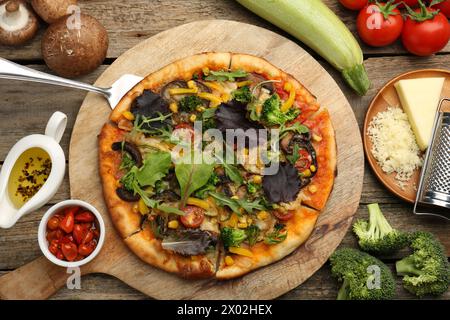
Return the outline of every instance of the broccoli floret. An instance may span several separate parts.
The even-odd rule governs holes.
[[[247,104],[248,103],[252,101],[253,97],[253,96],[250,90],[249,86],[245,86],[233,91],[232,94],[233,97],[236,101]]]
[[[449,284],[450,270],[445,251],[442,245],[431,233],[425,232],[415,232],[410,237],[410,246],[413,250],[412,254],[396,263],[397,274],[403,275],[403,286],[410,292],[420,297],[427,295],[440,295],[447,291]]]
[[[330,258],[332,275],[343,283],[338,293],[337,300],[378,300],[391,299],[395,294],[395,281],[389,268],[382,262],[376,258],[368,254],[358,250],[349,248],[343,248],[334,252]]]
[[[261,188],[261,184],[259,184],[252,182],[248,182],[247,185],[247,189],[248,193],[253,194],[257,193]]]
[[[260,234],[260,229],[255,225],[251,225],[245,230],[247,238],[247,242],[252,246],[257,243],[258,238]]]
[[[270,126],[277,125],[282,125],[289,121],[291,121],[297,117],[299,113],[299,109],[295,108],[291,108],[288,112],[284,113],[281,110],[281,101],[278,95],[274,94],[268,99],[263,103],[262,110],[261,119],[265,124]]]
[[[408,237],[406,233],[393,229],[383,215],[378,204],[368,204],[369,216],[369,221],[358,219],[353,226],[353,230],[359,240],[359,245],[362,250],[376,254],[386,254],[394,252],[405,247],[408,243]]]
[[[202,106],[204,104],[202,100],[197,96],[192,95],[190,96],[186,96],[181,99],[179,103],[179,107],[181,111],[187,112],[191,112],[195,110],[198,106]]]
[[[234,247],[239,247],[242,242],[247,238],[247,236],[244,230],[240,229],[236,229],[227,227],[224,227],[221,231],[221,237],[225,248]]]

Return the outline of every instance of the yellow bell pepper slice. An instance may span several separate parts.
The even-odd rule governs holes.
[[[187,204],[190,205],[196,206],[201,208],[205,210],[209,210],[210,208],[210,206],[208,202],[204,200],[196,198],[190,197],[187,200]]]
[[[202,92],[197,95],[200,97],[200,98],[208,100],[212,102],[214,108],[215,105],[216,106],[220,105],[222,102],[222,100],[218,97],[210,93],[209,93]]]
[[[232,253],[243,256],[249,257],[253,257],[253,253],[249,250],[244,248],[236,247],[230,247],[229,250],[230,253]]]
[[[294,86],[290,83],[286,83],[284,86],[284,90],[288,91],[289,92],[289,96],[288,100],[285,101],[282,106],[281,109],[282,112],[287,112],[293,105],[295,100],[296,94]]]
[[[198,93],[198,88],[171,88],[173,89],[169,89],[169,94],[172,95],[192,94],[194,94]]]

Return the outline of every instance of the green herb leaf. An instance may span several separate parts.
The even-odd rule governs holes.
[[[208,193],[214,198],[219,205],[223,206],[227,206],[234,212],[239,215],[241,215],[241,208],[245,210],[249,214],[256,210],[266,210],[267,208],[262,204],[260,199],[255,200],[251,202],[247,199],[232,199],[222,194],[214,192]]]
[[[222,81],[220,82],[227,81],[231,81],[229,82],[235,81],[236,78],[242,78],[247,76],[249,74],[246,72],[241,70],[238,70],[234,71],[210,71],[210,75],[205,78],[205,80],[210,81]]]
[[[297,162],[300,157],[299,152],[300,148],[298,144],[294,144],[293,150],[293,154],[292,155],[288,155],[286,156],[287,160],[289,160],[294,166],[296,162]]]
[[[198,198],[203,199],[207,198],[209,194],[209,192],[213,192],[216,190],[216,186],[220,181],[220,179],[217,174],[213,172],[213,173],[210,177],[206,185],[205,185],[196,191],[194,195]]]
[[[187,155],[189,158],[180,159],[180,163],[175,165],[175,173],[179,183],[181,190],[181,197],[180,208],[183,208],[185,206],[187,199],[191,194],[205,185],[208,181],[210,177],[213,173],[214,168],[214,164],[210,164],[202,163],[198,164],[194,163],[192,154]]]
[[[279,135],[280,139],[281,139],[286,136],[286,135],[288,132],[292,132],[300,134],[304,134],[309,133],[309,128],[306,126],[298,122],[295,122],[294,124],[288,127],[287,127],[283,124],[279,129]]]
[[[218,161],[223,167],[228,178],[239,187],[240,186],[244,183],[244,180],[236,165],[229,164],[222,158],[216,155],[216,158]],[[230,151],[227,145],[227,152],[229,152]]]
[[[147,155],[142,167],[136,172],[136,177],[138,182],[140,186],[150,186],[154,187],[156,182],[160,180],[167,175],[171,165],[171,154],[167,152],[159,151],[155,152],[152,152]]]
[[[122,158],[119,169],[128,172],[134,165],[135,167],[135,162],[127,152],[122,152]]]

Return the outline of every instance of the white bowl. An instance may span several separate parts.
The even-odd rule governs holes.
[[[104,243],[105,235],[105,226],[103,218],[96,208],[86,202],[79,200],[65,200],[51,207],[44,215],[40,223],[38,233],[38,241],[41,250],[47,259],[59,266],[68,268],[79,267],[88,263],[96,257],[100,251]],[[100,235],[96,248],[91,254],[82,260],[73,262],[65,261],[59,259],[49,251],[49,244],[46,238],[47,224],[48,220],[56,213],[65,208],[72,206],[79,206],[88,210],[96,216],[98,223]]]

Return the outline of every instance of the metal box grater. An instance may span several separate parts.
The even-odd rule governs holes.
[[[414,208],[414,213],[421,215],[433,215],[442,217],[450,220],[450,99],[442,99],[437,110],[433,127],[433,132],[430,144],[427,150],[422,171],[415,203]]]

